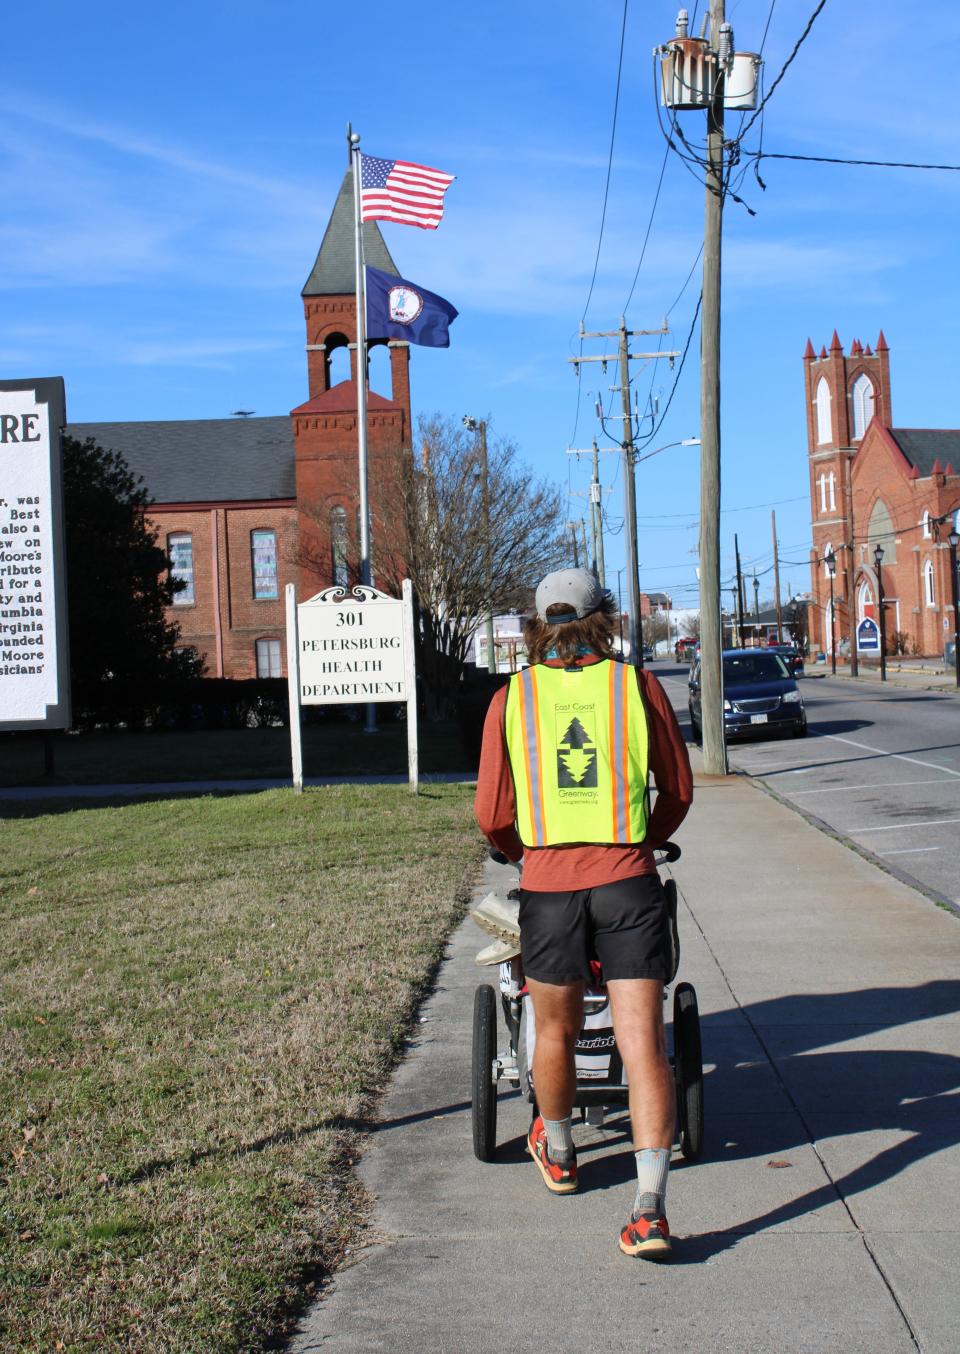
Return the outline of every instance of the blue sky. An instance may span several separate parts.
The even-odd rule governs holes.
[[[413,350],[414,412],[487,415],[541,474],[571,489],[570,517],[586,515],[587,464],[566,455],[567,445],[588,446],[595,428],[597,369],[584,377],[580,403],[569,363],[590,286],[603,202],[622,9],[620,1],[458,7],[434,3],[337,5],[206,0],[136,7],[90,0],[83,7],[40,0],[5,17],[5,78],[0,97],[0,281],[3,297],[0,368],[7,377],[64,374],[73,421],[221,417],[238,407],[283,414],[306,397],[301,292],[345,168],[344,126],[351,119],[369,153],[420,160],[458,174],[438,232],[382,226],[399,269],[460,308],[449,351]],[[801,353],[807,339],[873,342],[882,326],[890,345],[895,425],[956,428],[960,272],[956,263],[960,174],[764,162],[765,193],[748,172],[741,193],[757,216],[732,203],[725,212],[723,320],[723,569],[728,572],[735,530],[748,570],[756,565],[767,591],[771,557],[769,505],[776,504],[786,584],[806,588],[809,526]],[[958,163],[952,77],[960,50],[960,6],[941,0],[923,6],[923,26],[902,0],[830,0],[765,112],[765,150],[890,160]],[[653,98],[651,48],[674,32],[674,0],[631,0],[606,228],[586,328],[614,329],[628,297],[665,153]],[[703,189],[670,154],[642,269],[627,314],[633,327],[655,328],[675,301],[667,346],[684,347],[699,289],[699,270],[676,302],[702,238]],[[699,449],[673,448],[638,468],[641,585],[695,605]],[[654,446],[698,434],[698,332],[685,369]],[[768,84],[800,35],[815,0],[777,0],[764,49]],[[608,513],[607,568],[623,565],[619,457],[603,456]],[[770,0],[727,0],[738,49],[757,49],[770,11]],[[636,368],[640,392],[669,393],[672,375]],[[686,112],[681,125],[690,139],[702,138],[703,115]]]

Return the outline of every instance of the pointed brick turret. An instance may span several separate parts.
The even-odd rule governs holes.
[[[872,356],[872,350],[869,344],[867,344],[864,350],[864,356],[868,357]]]
[[[830,349],[830,353],[837,352],[842,353],[843,350],[836,328],[833,333]]]
[[[876,353],[888,352],[889,348],[882,329],[881,328],[876,345]]]
[[[944,471],[944,474],[949,477],[955,476],[955,471],[952,462],[948,461]]]
[[[858,339],[854,339],[851,348],[851,356],[861,356],[863,353],[862,345]]]
[[[819,356],[821,361],[827,359],[827,352],[826,347],[822,344]]]
[[[815,360],[816,354],[809,336],[806,343],[806,347],[803,354],[804,360]]]
[[[938,456],[934,461],[931,470],[931,474],[935,476],[944,473],[943,467]]]

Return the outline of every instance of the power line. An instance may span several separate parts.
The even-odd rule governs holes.
[[[614,104],[602,214],[594,267],[587,299],[583,312],[582,321],[586,318],[594,288],[598,269],[607,212],[619,103],[627,16],[629,0],[624,0]]]
[[[626,26],[629,0],[624,0],[612,123],[600,227],[592,276],[587,298],[581,318],[581,330],[585,320],[593,294],[602,246],[608,203],[619,105]],[[577,376],[577,393],[574,426],[570,441],[571,446],[576,444],[581,398],[581,371],[579,363],[576,368]],[[582,355],[584,342],[580,339],[580,355]]]
[[[746,152],[747,156],[755,160],[758,167],[761,159],[790,160],[845,165],[960,172],[960,164],[936,164],[917,162],[888,162],[875,160],[765,152]]]
[[[812,29],[814,23],[826,5],[827,0],[819,0],[804,29],[787,59],[753,115],[741,128],[737,140],[741,141],[746,135],[750,128],[760,115],[789,68]]]
[[[623,313],[626,314],[633,296],[634,292],[644,260],[646,251],[650,236],[663,182],[667,162],[669,155],[669,145],[666,145],[659,176],[638,263],[626,302],[623,308]]]

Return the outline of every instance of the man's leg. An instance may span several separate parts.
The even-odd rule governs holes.
[[[534,1008],[536,1039],[532,1069],[538,1107],[544,1119],[560,1120],[571,1114],[575,1090],[575,1071],[574,1044],[582,1026],[584,983],[556,984],[540,982],[530,979],[528,985]]]
[[[650,1148],[671,1150],[674,1139],[675,1117],[675,1086],[667,1054],[663,1014],[663,983],[653,979],[611,979],[608,984],[615,1037],[626,1070],[629,1087],[629,1105],[634,1143],[636,1151]]]
[[[576,1157],[571,1132],[571,1113],[575,1090],[575,1068],[574,1045],[582,1024],[584,982],[559,984],[545,983],[527,979],[537,1029],[532,1071],[538,1109],[528,1136],[527,1146],[548,1188],[554,1193],[569,1193],[577,1189]]]
[[[675,1118],[675,1086],[667,1055],[663,1016],[663,984],[657,979],[624,979],[608,981],[615,1038],[627,1073],[631,1120],[638,1174],[637,1194],[631,1219],[621,1233],[620,1246],[625,1253],[655,1259],[667,1258],[671,1249],[665,1213],[665,1197]]]

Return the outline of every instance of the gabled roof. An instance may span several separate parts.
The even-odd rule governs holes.
[[[355,379],[347,379],[293,409],[291,414],[328,413],[345,413],[356,412],[358,407],[357,387]],[[367,395],[367,408],[369,412],[397,409],[401,406],[369,389]]]
[[[355,226],[352,171],[348,169],[342,183],[312,271],[302,290],[302,296],[351,295],[355,294]],[[396,276],[400,275],[374,220],[362,223],[364,260],[367,265]]]
[[[890,428],[889,432],[907,461],[915,468],[919,477],[926,477],[934,473],[934,465],[939,460],[941,468],[951,462],[954,467],[960,467],[960,429],[918,429]]]
[[[154,503],[226,502],[296,498],[292,421],[286,416],[223,419],[142,422],[72,423],[65,428],[66,434],[83,442],[88,436],[105,449],[119,451],[135,476],[142,478]]]

